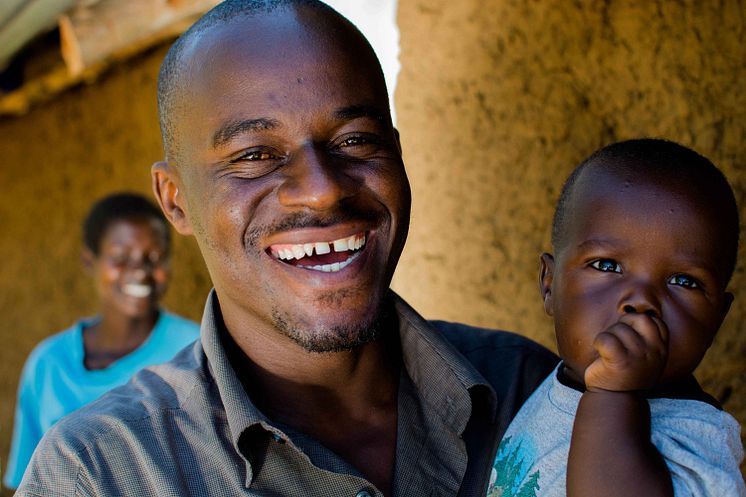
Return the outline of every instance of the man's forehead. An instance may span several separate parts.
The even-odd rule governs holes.
[[[308,57],[333,53],[354,51],[363,55],[370,50],[355,29],[340,18],[334,17],[325,12],[307,8],[285,6],[268,11],[233,17],[222,22],[212,24],[191,38],[182,55],[182,60],[192,72],[199,74],[206,64],[222,55],[240,56],[243,61],[251,61],[256,64],[265,64],[277,65],[290,58],[302,56]],[[317,50],[298,50],[303,47],[317,47]],[[324,63],[334,63],[332,59]]]
[[[323,75],[330,80],[355,78],[354,84],[386,89],[382,74],[374,53],[362,36],[351,26],[345,25],[342,21],[315,13],[304,13],[287,8],[275,10],[262,16],[243,16],[231,19],[227,23],[214,26],[193,38],[193,42],[184,52],[182,70],[182,87],[190,94],[192,90],[201,91],[200,84],[207,86],[224,83],[229,85],[242,84],[248,88],[255,82],[285,79],[299,82],[304,77],[303,70],[309,70],[317,75]]]
[[[278,124],[300,124],[324,115],[332,119],[343,109],[361,107],[373,108],[382,121],[390,121],[386,88],[382,72],[374,53],[360,33],[344,19],[328,13],[287,8],[279,8],[259,15],[237,16],[211,25],[205,29],[190,36],[181,53],[178,90],[171,98],[172,144],[185,152],[190,143],[202,151],[245,128],[258,129],[278,128]]]

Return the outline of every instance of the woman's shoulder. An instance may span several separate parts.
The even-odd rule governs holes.
[[[176,339],[181,339],[184,341],[192,341],[199,337],[200,327],[198,323],[186,318],[172,313],[166,310],[161,310],[161,315],[156,326],[162,330],[166,334]]]
[[[84,319],[75,323],[66,329],[53,334],[45,338],[34,347],[28,357],[24,366],[25,373],[28,374],[42,370],[57,367],[66,367],[73,361],[82,348],[82,329],[88,320]]]

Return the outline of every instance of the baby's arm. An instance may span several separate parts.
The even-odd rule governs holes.
[[[648,496],[673,496],[671,477],[662,457],[650,440],[650,416],[648,403],[642,393],[656,384],[665,366],[667,358],[667,328],[660,319],[644,314],[626,314],[615,324],[596,337],[594,344],[599,356],[586,370],[584,377],[586,389],[580,400],[574,424],[568,463],[567,480],[567,496],[572,497],[643,495]]]

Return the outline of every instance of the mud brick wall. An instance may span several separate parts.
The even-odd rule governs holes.
[[[554,348],[551,322],[542,312],[537,286],[538,255],[549,248],[549,231],[553,207],[563,179],[578,161],[606,142],[640,136],[667,137],[695,148],[722,168],[734,186],[743,217],[746,212],[746,5],[735,0],[705,2],[675,1],[447,0],[399,0],[402,69],[395,99],[404,155],[413,188],[414,204],[410,236],[393,287],[426,316],[518,331]],[[149,166],[162,157],[155,103],[155,78],[166,47],[160,47],[112,69],[93,85],[76,88],[18,118],[0,118],[0,226],[2,345],[0,352],[0,456],[4,460],[8,450],[17,378],[26,355],[38,341],[96,309],[95,294],[80,265],[79,222],[93,200],[120,188],[149,193]],[[746,254],[744,249],[731,285],[737,297],[726,323],[697,374],[706,387],[745,425],[746,417],[746,291]],[[193,240],[175,237],[174,277],[164,306],[199,320],[210,281]]]
[[[565,177],[580,160],[606,143],[645,135],[676,140],[704,154],[722,169],[735,189],[743,220],[746,216],[746,5],[741,1],[670,1],[460,0],[398,0],[402,66],[395,98],[404,156],[413,189],[413,214],[409,240],[393,284],[424,315],[517,331],[554,348],[552,321],[543,314],[538,288],[538,254],[548,249],[553,207]],[[742,243],[738,268],[730,285],[737,298],[721,331],[697,374],[707,390],[724,401],[724,406],[746,426],[746,244]]]

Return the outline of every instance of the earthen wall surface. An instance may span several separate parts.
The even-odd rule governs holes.
[[[736,192],[743,220],[746,215],[746,3],[739,1],[608,0],[603,2],[552,0],[398,0],[402,66],[395,99],[405,161],[413,190],[413,210],[410,234],[393,286],[426,316],[515,330],[554,348],[553,324],[544,314],[538,289],[538,254],[548,250],[552,210],[565,177],[580,160],[608,142],[644,136],[662,137],[680,142],[707,156],[725,172]],[[746,426],[746,246],[742,243],[738,267],[730,285],[737,298],[721,331],[697,373],[704,385]]]
[[[723,169],[733,185],[744,217],[746,210],[746,5],[734,0],[712,2],[634,1],[570,2],[555,0],[399,0],[402,70],[395,98],[404,155],[413,189],[414,203],[410,238],[392,286],[426,316],[518,331],[554,348],[551,322],[543,314],[538,292],[538,255],[549,248],[549,231],[553,207],[564,177],[579,160],[609,141],[641,136],[658,136],[677,140],[705,154]],[[24,359],[36,342],[96,310],[95,294],[79,263],[79,222],[93,200],[111,191],[125,189],[149,193],[149,166],[162,157],[155,103],[155,77],[166,48],[162,47],[112,69],[94,85],[76,88],[19,118],[0,118],[0,226],[2,346],[0,355],[0,454],[4,461],[8,449],[17,380]],[[726,323],[698,373],[705,386],[746,426],[746,300],[746,255],[744,249],[731,285],[737,297]],[[210,281],[193,240],[175,236],[174,278],[164,303],[169,309],[199,320]]]

